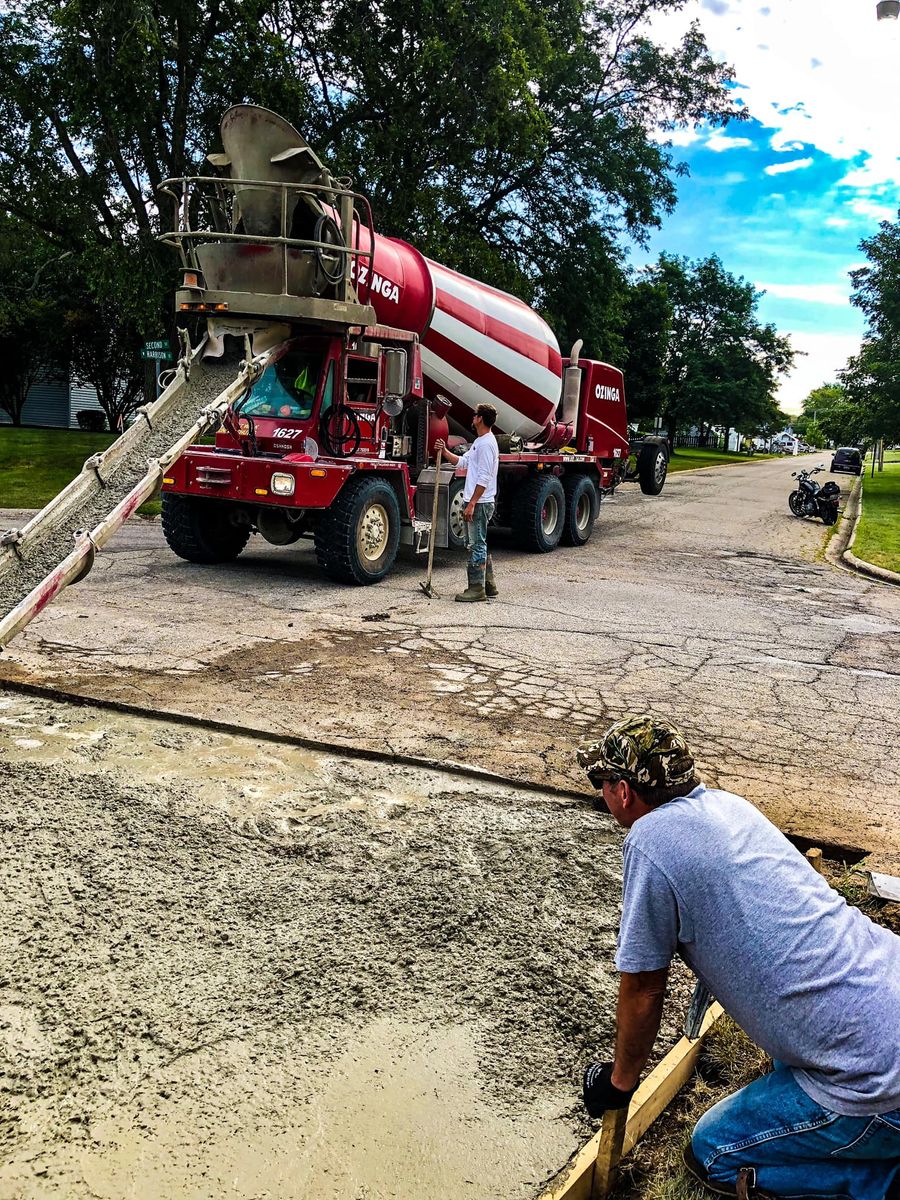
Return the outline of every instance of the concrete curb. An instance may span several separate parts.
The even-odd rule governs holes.
[[[845,538],[843,531],[835,536],[826,551],[826,559],[834,565],[843,566],[877,581],[895,586],[900,585],[900,574],[860,559],[852,553],[852,549],[862,512],[863,476],[859,476],[852,490],[844,514],[844,524],[849,523],[849,532]]]

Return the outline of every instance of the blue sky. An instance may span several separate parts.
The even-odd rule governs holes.
[[[896,219],[900,195],[896,94],[900,77],[900,23],[876,21],[874,0],[773,0],[769,6],[756,0],[688,0],[681,13],[654,20],[651,31],[657,40],[674,40],[692,18],[700,21],[713,55],[735,67],[735,95],[753,116],[717,131],[705,127],[677,131],[671,138],[677,157],[689,166],[690,176],[679,181],[679,206],[653,237],[648,251],[634,254],[636,264],[653,260],[661,249],[695,258],[717,253],[727,269],[766,291],[758,309],[763,320],[774,322],[803,355],[780,389],[779,402],[789,411],[797,411],[808,390],[835,377],[836,371],[858,347],[863,330],[862,314],[849,304],[849,271],[865,261],[858,248],[860,239],[875,232],[881,219]]]

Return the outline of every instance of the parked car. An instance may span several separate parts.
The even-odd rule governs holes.
[[[862,458],[860,450],[854,447],[844,447],[836,449],[832,458],[830,469],[832,473],[846,472],[858,475],[862,474]]]

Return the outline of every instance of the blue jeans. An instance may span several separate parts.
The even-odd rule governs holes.
[[[469,554],[469,563],[472,568],[479,571],[485,568],[488,556],[487,547],[487,529],[495,507],[493,502],[476,503],[474,519],[470,522],[466,521],[466,543]]]
[[[713,1106],[700,1118],[692,1134],[691,1148],[712,1182],[734,1186],[740,1167],[756,1167],[758,1187],[790,1200],[827,1197],[837,1200],[884,1200],[888,1186],[900,1173],[900,1110],[878,1116],[847,1117],[824,1108],[806,1094],[783,1064],[775,1063],[776,1069]]]

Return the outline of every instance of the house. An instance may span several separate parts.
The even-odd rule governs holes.
[[[22,424],[26,426],[78,429],[77,412],[83,408],[102,412],[94,387],[74,384],[67,374],[39,380],[29,391],[22,415]],[[7,413],[0,408],[0,425],[10,425],[11,421]]]

